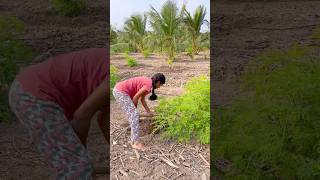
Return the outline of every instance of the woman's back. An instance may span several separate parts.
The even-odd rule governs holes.
[[[21,83],[24,89],[34,95],[42,99],[55,102],[63,108],[68,119],[71,120],[74,112],[93,91],[106,77],[108,69],[108,60],[107,49],[103,48],[93,48],[60,55],[51,58],[41,63],[28,67],[17,76],[17,80]]]

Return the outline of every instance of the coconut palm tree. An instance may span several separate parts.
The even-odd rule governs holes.
[[[146,28],[147,18],[146,14],[142,15],[138,14],[134,15],[133,15],[125,21],[125,25],[124,29],[128,36],[128,39],[127,39],[138,51],[142,53],[144,50],[144,38],[147,33]]]
[[[151,10],[149,13],[150,19],[150,23],[152,27],[154,32],[158,35],[158,37],[161,41],[161,43],[160,43],[165,51],[168,57],[168,64],[172,63],[175,57],[176,53],[176,47],[177,31],[181,21],[181,13],[178,12],[178,8],[175,2],[168,0],[163,5],[160,12],[158,12],[155,8],[151,6]]]
[[[183,7],[184,16],[183,19],[184,22],[187,26],[192,38],[192,47],[193,53],[197,54],[199,51],[199,46],[197,42],[197,41],[201,34],[200,31],[202,25],[206,23],[209,24],[209,23],[206,19],[205,21],[206,9],[203,5],[201,5],[197,7],[195,12],[194,12],[193,16],[187,11],[185,5]]]
[[[115,27],[111,25],[110,30],[110,44],[112,45],[117,43],[117,40],[118,36],[117,31]]]

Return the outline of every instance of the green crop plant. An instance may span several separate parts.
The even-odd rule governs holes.
[[[143,53],[144,58],[148,58],[150,55],[150,51],[148,50],[144,50]]]
[[[172,138],[180,142],[187,142],[194,138],[198,140],[202,143],[208,144],[210,141],[210,79],[206,76],[203,75],[198,77],[193,78],[189,81],[187,83],[185,87],[185,92],[179,96],[174,98],[161,100],[156,110],[157,116],[155,119],[155,127],[154,132],[157,132],[159,130],[163,130],[163,136],[166,137]]]
[[[25,26],[23,22],[18,19],[14,17],[8,16],[0,16],[0,77],[0,122],[11,122],[13,116],[9,108],[7,99],[7,95],[8,89],[15,77],[18,71],[20,66],[24,66],[29,64],[34,57],[33,51],[22,42],[18,38],[24,30]]]
[[[77,16],[86,13],[88,8],[88,0],[52,0],[52,5],[54,9],[59,15],[64,16]]]
[[[128,66],[131,67],[137,66],[137,62],[135,58],[129,55],[127,51],[125,54],[125,58]]]
[[[216,150],[212,151],[214,159],[223,158],[231,162],[231,166],[230,170],[223,172],[216,170],[211,173],[215,174],[220,173],[226,179],[320,179],[320,118],[320,66],[319,49],[312,49],[305,47],[295,46],[287,51],[272,51],[258,56],[256,60],[249,64],[248,69],[244,75],[240,78],[241,95],[230,104],[226,106],[217,108],[214,112],[214,137],[212,146]]]
[[[110,92],[112,92],[114,87],[116,84],[120,79],[120,77],[118,73],[118,69],[113,65],[111,65],[110,68]],[[111,97],[113,97],[112,94],[113,93],[110,93]]]
[[[20,66],[27,65],[34,58],[34,54],[30,48],[25,45],[22,41],[18,40],[18,36],[24,31],[24,23],[16,18],[7,16],[0,16],[0,42],[1,40],[0,47],[0,86],[8,86],[12,81],[14,79],[19,67],[17,66],[20,65]]]
[[[193,60],[194,60],[194,56],[193,49],[189,47],[188,49],[187,47],[187,55]]]

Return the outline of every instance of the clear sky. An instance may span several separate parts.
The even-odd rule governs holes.
[[[141,13],[139,14],[146,12],[150,10],[150,6],[152,6],[158,11],[160,11],[161,7],[166,1],[167,0],[111,0],[110,3],[110,19],[111,25],[116,27],[118,29],[122,29],[123,27],[124,21],[133,14],[136,13]],[[174,0],[177,4],[179,9],[181,9],[183,3],[185,2],[187,3],[186,7],[189,12],[193,14],[197,6],[202,5],[206,6],[207,12],[205,20],[206,18],[209,22],[210,20],[210,0]],[[204,24],[201,31],[208,31],[208,27]]]

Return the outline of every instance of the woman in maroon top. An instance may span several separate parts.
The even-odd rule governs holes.
[[[92,48],[61,55],[49,59],[41,63],[28,67],[18,74],[10,89],[9,98],[10,107],[22,124],[26,127],[33,142],[40,154],[46,158],[51,166],[57,171],[57,179],[90,179],[93,173],[93,169],[86,148],[86,142],[90,125],[90,121],[95,113],[100,111],[98,122],[106,140],[109,144],[109,139],[107,115],[109,115],[109,106],[108,108],[109,96],[108,63],[107,49],[101,48]]]

